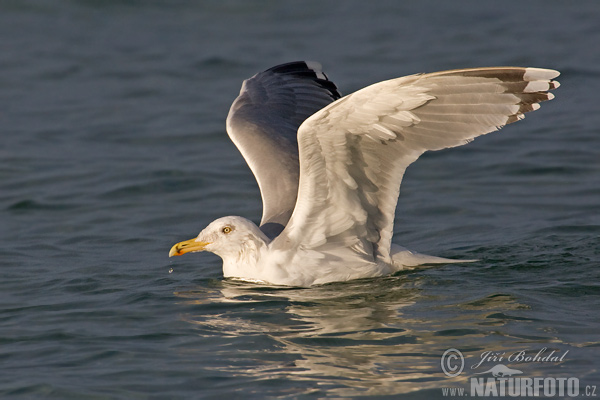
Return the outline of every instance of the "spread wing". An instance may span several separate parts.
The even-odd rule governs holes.
[[[241,153],[254,174],[260,188],[263,204],[263,214],[260,227],[267,235],[272,237],[279,234],[288,221],[296,202],[299,174],[297,130],[304,120],[341,96],[333,82],[329,81],[318,63],[302,61],[279,65],[257,74],[243,83],[240,93],[232,105],[227,120],[227,130],[230,137]]]
[[[551,80],[560,74],[552,70],[532,68],[499,67],[454,70],[427,74],[419,74],[377,83],[342,98],[307,119],[299,128],[300,179],[298,200],[292,216],[284,231],[272,243],[272,247],[281,249],[298,248],[300,256],[310,258],[312,249],[327,254],[329,250],[337,257],[342,246],[345,250],[344,259],[349,259],[354,255],[365,261],[382,261],[390,263],[390,251],[395,210],[401,181],[406,168],[427,150],[436,150],[462,145],[481,135],[497,130],[507,124],[523,119],[524,113],[538,109],[540,102],[555,97],[547,91],[558,87],[559,83]]]

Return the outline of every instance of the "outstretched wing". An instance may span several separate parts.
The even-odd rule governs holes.
[[[227,130],[230,137],[241,153],[254,174],[260,188],[263,204],[263,212],[261,227],[266,234],[272,237],[279,234],[288,221],[294,208],[297,196],[299,174],[297,130],[304,120],[333,101],[341,97],[334,83],[328,80],[318,63],[302,61],[279,65],[257,74],[243,83],[240,93],[232,105],[227,120]]]
[[[329,249],[338,257],[341,245],[348,253],[343,256],[349,259],[354,255],[365,260],[391,262],[390,253],[394,217],[401,181],[406,168],[427,150],[435,150],[462,145],[481,135],[497,130],[508,124],[524,118],[523,113],[539,109],[539,102],[555,97],[547,91],[558,87],[559,83],[551,80],[560,74],[553,70],[531,68],[499,67],[466,69],[414,75],[377,83],[342,98],[307,119],[299,128],[300,179],[298,200],[288,225],[272,244],[274,248],[286,249],[291,247],[328,253]],[[304,251],[304,256],[317,253]]]

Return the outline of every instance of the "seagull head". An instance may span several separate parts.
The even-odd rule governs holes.
[[[220,256],[225,262],[230,261],[242,261],[242,259],[250,257],[255,258],[258,254],[259,250],[268,244],[269,240],[259,228],[251,221],[245,218],[234,216],[229,216],[217,219],[211,223],[195,238],[175,244],[171,249],[169,253],[169,257],[182,255],[191,252],[209,251]]]

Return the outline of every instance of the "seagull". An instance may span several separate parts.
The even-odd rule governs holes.
[[[449,259],[416,253],[392,243],[393,227],[401,181],[407,167],[425,152],[458,146],[524,118],[524,113],[537,110],[540,102],[555,98],[549,91],[558,87],[558,71],[538,68],[512,67],[471,68],[417,74],[379,82],[343,97],[316,62],[299,61],[275,66],[244,81],[239,95],[231,106],[226,122],[228,135],[244,157],[259,185],[264,209],[260,225],[240,216],[227,216],[213,221],[195,238],[175,244],[170,250],[169,257],[192,252],[209,251],[223,258],[223,277],[267,284],[303,287],[356,279],[386,276],[406,268],[420,265],[477,261]]]

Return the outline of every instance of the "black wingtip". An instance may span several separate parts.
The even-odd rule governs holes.
[[[296,61],[277,65],[266,70],[265,72],[272,72],[284,74],[292,74],[300,72],[308,72],[312,71],[314,73],[320,72],[322,73],[320,64],[316,62],[299,61]]]
[[[322,87],[330,92],[333,99],[336,100],[342,97],[342,96],[337,87],[327,76],[321,69],[321,64],[317,62],[307,61],[296,61],[282,64],[269,68],[264,72],[270,72],[278,74],[283,74],[292,75],[304,78],[308,78],[316,82]]]

